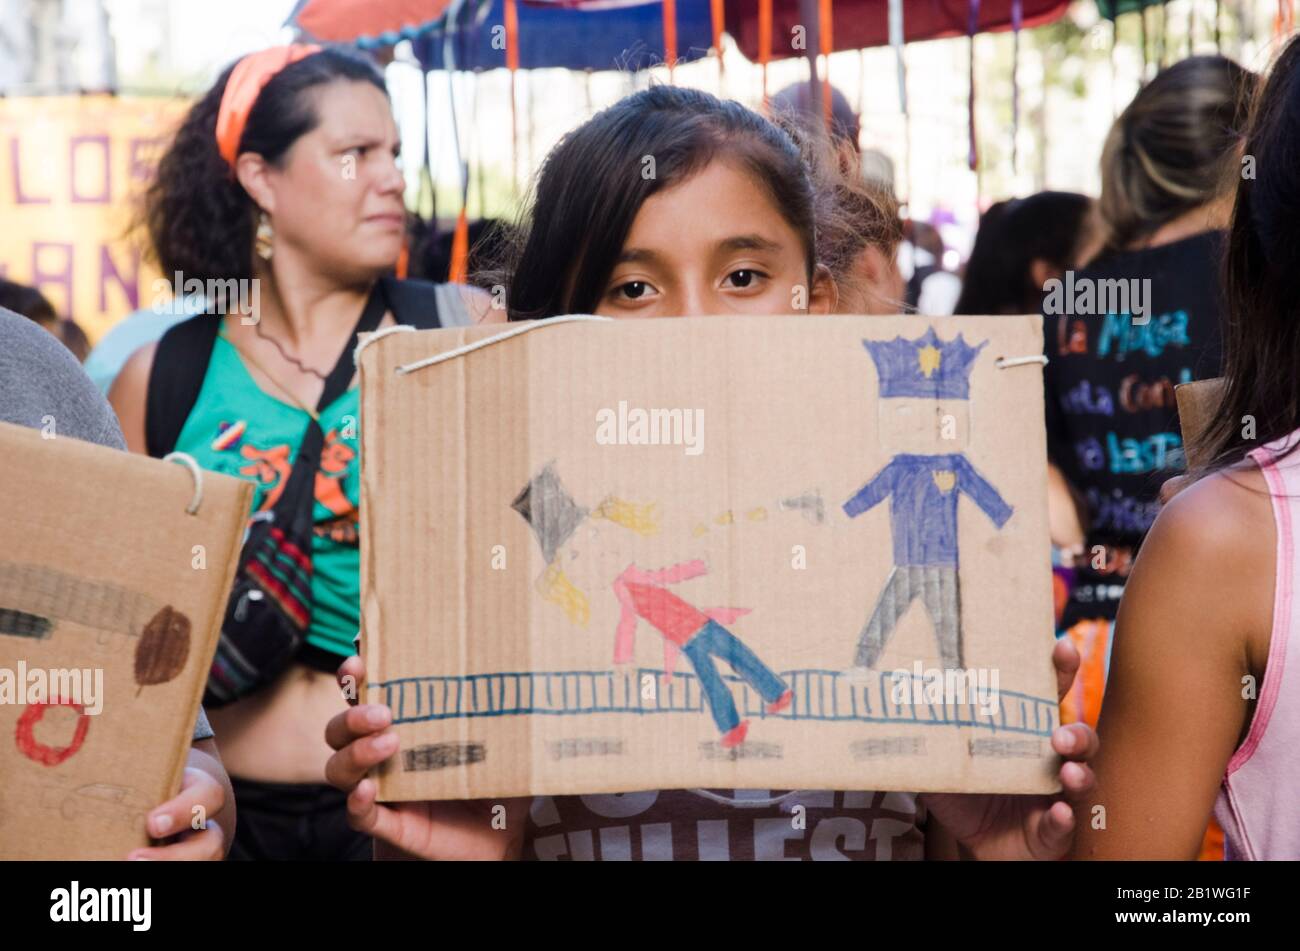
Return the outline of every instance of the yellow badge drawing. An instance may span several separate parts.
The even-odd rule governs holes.
[[[928,345],[919,349],[917,356],[919,365],[921,371],[927,379],[939,368],[941,360],[941,351],[932,345]]]

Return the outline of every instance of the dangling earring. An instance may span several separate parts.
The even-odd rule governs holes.
[[[260,214],[255,236],[255,253],[265,261],[269,261],[273,253],[272,239],[274,233],[269,218],[263,210]]]

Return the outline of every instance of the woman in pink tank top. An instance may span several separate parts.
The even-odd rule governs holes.
[[[1142,549],[1120,605],[1108,684],[1099,724],[1096,795],[1075,807],[1080,831],[1073,854],[1090,858],[1194,859],[1211,811],[1223,827],[1229,859],[1300,859],[1300,638],[1300,364],[1300,240],[1300,180],[1292,160],[1300,146],[1300,43],[1292,42],[1283,50],[1257,100],[1244,148],[1225,263],[1225,382],[1197,447],[1205,461],[1182,480],[1189,484],[1163,509]]]

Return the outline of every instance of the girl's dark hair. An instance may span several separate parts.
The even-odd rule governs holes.
[[[998,202],[989,207],[981,217],[974,245],[967,263],[961,292],[954,314],[1012,314],[1039,313],[1044,289],[1035,283],[1032,265],[1038,259],[1063,272],[1073,267],[1087,223],[1092,202],[1086,195],[1067,192],[1045,191],[1024,198]]]
[[[1253,168],[1253,176],[1246,174],[1246,163],[1238,181],[1223,270],[1224,300],[1224,390],[1203,438],[1208,460],[1199,476],[1240,462],[1249,450],[1300,429],[1300,320],[1296,311],[1300,300],[1300,178],[1295,161],[1300,152],[1300,43],[1293,39],[1280,54],[1256,101],[1246,137],[1244,156]],[[1248,423],[1244,416],[1254,420],[1253,432],[1243,435]]]
[[[798,146],[784,130],[737,102],[719,99],[699,90],[668,86],[655,86],[622,99],[565,136],[545,159],[536,182],[531,210],[514,232],[515,250],[503,276],[510,320],[522,320],[595,310],[638,211],[647,198],[703,169],[714,157],[727,157],[750,172],[803,241],[810,283],[817,263],[817,196]]]
[[[1107,230],[1107,249],[1120,251],[1182,214],[1223,194],[1236,159],[1234,148],[1241,138],[1257,76],[1234,62],[1220,55],[1192,56],[1165,69],[1140,90],[1113,125],[1105,141],[1101,162],[1102,188],[1099,209]]]
[[[187,114],[158,165],[156,175],[145,194],[143,220],[156,262],[169,282],[176,272],[201,281],[252,278],[252,244],[258,210],[218,151],[215,130],[221,99],[235,64],[231,65]],[[280,162],[293,143],[316,127],[319,121],[313,90],[339,80],[370,83],[387,94],[382,75],[370,61],[344,49],[326,48],[286,67],[266,84],[249,114],[238,152],[256,152],[273,164]]]

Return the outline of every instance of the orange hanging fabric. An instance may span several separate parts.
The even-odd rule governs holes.
[[[829,61],[833,48],[832,15],[832,0],[819,0],[819,25],[820,51],[825,59],[823,74],[823,108],[825,125],[828,135],[833,135],[833,114],[832,89],[829,73]]]
[[[759,0],[758,33],[758,61],[762,70],[762,92],[764,109],[768,104],[768,65],[771,54],[773,18],[773,5],[772,0]]]
[[[504,23],[506,46],[505,52],[506,66],[512,72],[516,71],[519,67],[517,0],[504,0]]]
[[[676,0],[663,0],[662,5],[663,29],[663,35],[665,50],[665,59],[669,70],[670,82],[673,76],[677,58]]]
[[[461,284],[465,283],[468,275],[468,262],[469,250],[467,209],[463,206],[458,217],[453,237],[450,258],[450,266],[448,276],[448,283]]]
[[[510,75],[512,170],[512,185],[517,191],[519,184],[519,161],[516,81],[519,64],[517,0],[504,0],[504,20],[506,47],[505,53],[506,65]]]
[[[404,280],[408,277],[410,256],[409,238],[404,238],[395,269],[395,276],[400,280]]]
[[[725,21],[724,0],[710,0],[712,36],[712,45],[717,54],[720,74],[725,72],[722,52],[722,35]]]

